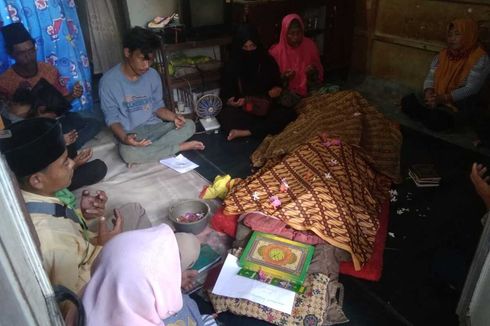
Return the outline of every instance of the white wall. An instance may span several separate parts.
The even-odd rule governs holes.
[[[129,15],[129,21],[131,26],[146,26],[146,23],[152,19],[156,16],[168,16],[174,12],[178,11],[178,0],[126,0],[127,8]]]

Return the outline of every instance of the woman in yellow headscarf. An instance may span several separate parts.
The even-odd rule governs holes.
[[[422,120],[429,128],[433,123],[433,116],[441,117],[441,114],[432,114],[426,110],[444,107],[446,112],[450,111],[454,112],[470,110],[474,103],[473,98],[480,90],[490,71],[490,61],[488,55],[478,42],[478,25],[474,20],[467,18],[454,20],[448,25],[447,38],[447,48],[443,49],[434,59],[428,74],[424,82],[424,96],[425,108],[419,102],[415,103],[415,99],[406,97],[402,101],[402,107],[406,113],[414,118]]]

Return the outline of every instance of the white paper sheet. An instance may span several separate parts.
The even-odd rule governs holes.
[[[180,154],[175,157],[160,160],[160,163],[180,173],[185,173],[194,169],[200,166],[196,164],[185,157],[181,154]]]
[[[240,269],[237,263],[238,259],[234,255],[228,254],[213,290],[212,293],[219,295],[235,298],[241,298],[246,299],[285,313],[291,314],[293,308],[295,297],[295,292],[244,277],[237,275]]]

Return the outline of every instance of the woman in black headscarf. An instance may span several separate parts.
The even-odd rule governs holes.
[[[227,140],[231,140],[241,137],[253,136],[262,139],[268,134],[278,134],[290,122],[296,118],[295,110],[282,107],[276,102],[282,91],[280,73],[277,64],[264,48],[261,43],[256,29],[249,24],[239,25],[232,44],[231,60],[225,67],[221,90],[221,97],[225,106],[219,117],[222,127],[228,134]],[[266,115],[255,110],[259,101],[259,107],[268,107]]]

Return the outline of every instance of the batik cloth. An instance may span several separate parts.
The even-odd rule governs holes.
[[[291,152],[314,136],[326,132],[329,136],[341,139],[343,143],[360,146],[368,156],[374,169],[396,181],[400,181],[400,174],[399,169],[402,138],[398,126],[387,119],[373,106],[356,91],[342,91],[336,93],[317,95],[304,99],[300,104],[298,109],[299,117],[291,123],[278,135],[266,137],[259,147],[254,152],[251,157],[252,162],[255,167],[263,166],[269,159],[279,159],[286,154]]]
[[[360,147],[351,145],[329,137],[314,136],[311,140],[300,146],[277,162],[271,161],[259,171],[236,185],[225,200],[224,214],[239,214],[256,211],[278,218],[297,230],[310,230],[327,242],[350,253],[356,270],[369,260],[373,251],[375,238],[379,225],[378,218],[382,203],[386,200],[391,180],[371,167],[369,158]]]

